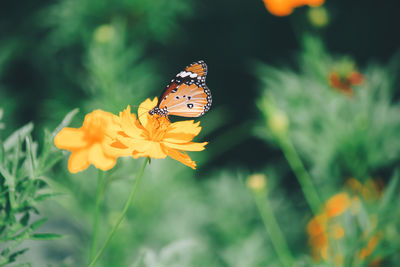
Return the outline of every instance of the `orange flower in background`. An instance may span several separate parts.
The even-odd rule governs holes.
[[[346,211],[350,206],[351,202],[349,196],[345,193],[339,193],[330,198],[325,204],[325,211],[328,217],[334,217],[339,215]]]
[[[323,4],[325,0],[263,0],[264,3],[268,11],[272,14],[276,16],[286,16],[291,14],[294,8],[296,8],[304,5],[315,6],[319,6]]]
[[[312,254],[314,259],[318,261],[322,259],[325,261],[328,260],[328,251],[329,247],[327,229],[328,223],[326,215],[320,214],[311,219],[307,225],[308,238],[308,242],[311,248]]]
[[[100,110],[96,110],[86,115],[82,127],[78,128],[79,129],[67,127],[63,128],[56,136],[54,140],[56,147],[68,150],[72,152],[69,158],[68,165],[68,170],[72,173],[82,171],[92,164],[97,168],[105,171],[110,169],[116,164],[116,156],[109,147],[113,140],[107,133],[110,127],[114,127],[115,123],[113,120],[114,114]]]
[[[367,246],[363,248],[360,252],[360,255],[359,255],[361,259],[364,259],[372,254],[380,240],[380,235],[378,234],[373,236],[372,237],[368,242]]]
[[[348,75],[344,76],[339,75],[339,73],[335,72],[331,72],[329,75],[329,82],[332,87],[337,90],[349,96],[353,94],[353,86],[358,86],[363,84],[364,80],[364,76],[360,73],[356,71],[351,71]]]
[[[201,129],[199,122],[195,123],[193,120],[171,123],[167,118],[149,114],[149,111],[153,109],[157,104],[158,100],[155,97],[153,100],[147,99],[139,106],[137,119],[135,114],[132,114],[129,105],[124,111],[120,113],[118,120],[119,120],[120,130],[116,126],[117,137],[117,141],[111,145],[116,151],[119,150],[121,155],[132,155],[134,158],[143,157],[157,158],[155,159],[170,157],[194,169],[196,168],[196,164],[184,151],[202,151],[207,142],[199,143],[192,142],[193,138],[200,133]]]
[[[334,195],[326,201],[321,212],[310,220],[307,225],[308,241],[313,257],[317,261],[322,261],[333,264],[334,266],[338,265],[343,266],[344,258],[340,251],[336,247],[346,246],[346,235],[350,232],[350,237],[354,232],[354,228],[346,228],[347,223],[355,225],[359,224],[359,214],[365,212],[367,207],[368,202],[375,202],[369,204],[376,204],[382,194],[383,189],[383,185],[379,185],[376,181],[369,179],[363,184],[354,178],[350,178],[346,183],[346,187],[349,192],[347,193],[342,192]],[[365,262],[369,266],[378,266],[383,259],[375,255],[372,255],[378,245],[381,241],[383,237],[381,231],[372,235],[369,234],[375,232],[379,218],[375,213],[368,216],[368,230],[361,227],[362,233],[359,237],[360,243],[360,247],[349,247],[357,252],[353,255],[348,255],[350,258],[354,256]],[[346,210],[353,211],[345,214]],[[369,199],[371,201],[363,201]]]

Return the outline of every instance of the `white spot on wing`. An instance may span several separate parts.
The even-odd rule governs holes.
[[[190,75],[190,72],[183,71],[181,72],[176,76],[178,76],[183,78]]]

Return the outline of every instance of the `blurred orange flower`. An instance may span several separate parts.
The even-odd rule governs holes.
[[[372,237],[368,242],[367,246],[363,248],[360,252],[360,257],[361,259],[365,259],[366,257],[370,256],[375,249],[375,248],[380,240],[380,235],[378,234],[373,236]]]
[[[201,129],[198,122],[196,123],[192,120],[172,123],[165,117],[161,117],[157,115],[150,115],[148,111],[155,107],[158,101],[156,97],[153,100],[147,99],[139,106],[137,119],[135,114],[132,114],[129,106],[119,115],[118,120],[119,126],[115,127],[116,137],[117,141],[111,145],[116,151],[120,150],[120,155],[130,155],[136,158],[141,157],[160,158],[164,158],[168,156],[194,169],[196,168],[196,164],[184,151],[202,151],[207,142],[199,143],[191,142],[194,137],[200,133]]]
[[[323,260],[327,260],[328,256],[328,238],[327,229],[328,217],[324,214],[319,214],[310,220],[307,226],[307,230],[309,237],[308,242],[312,249],[312,252],[314,259],[319,260],[322,258]]]
[[[105,171],[110,169],[115,165],[117,156],[110,149],[110,144],[114,141],[111,137],[107,135],[107,131],[116,123],[113,120],[113,114],[100,110],[96,110],[86,115],[82,126],[79,129],[67,127],[63,128],[56,136],[54,140],[56,147],[68,150],[72,152],[69,158],[68,164],[68,168],[71,173],[82,171],[92,164],[97,168]]]
[[[319,6],[323,4],[325,0],[263,0],[264,3],[268,11],[272,14],[276,16],[286,16],[291,14],[294,8],[296,8],[304,5],[315,6]]]
[[[317,261],[332,262],[334,266],[338,265],[343,267],[343,255],[335,247],[343,245],[342,240],[344,240],[346,233],[349,229],[345,229],[346,224],[343,224],[344,214],[347,210],[353,211],[347,214],[357,223],[358,214],[362,209],[362,205],[368,203],[360,200],[377,201],[382,194],[383,185],[379,185],[374,181],[369,179],[363,184],[354,178],[350,178],[346,183],[346,187],[349,189],[349,193],[342,192],[334,195],[326,201],[322,211],[310,220],[307,225],[308,241],[313,257]],[[378,224],[378,217],[375,213],[369,216],[369,228],[367,232],[363,229],[363,233],[360,238],[361,242],[365,242],[357,252],[355,256],[369,264],[368,266],[379,266],[382,259],[376,256],[370,257],[378,245],[381,241],[383,235],[379,232],[371,236],[368,233],[375,230]]]
[[[343,77],[336,72],[331,72],[329,75],[329,82],[332,87],[337,90],[349,96],[353,94],[353,91],[352,86],[355,86],[362,85],[364,81],[364,76],[360,73],[356,71],[352,71],[347,75]]]
[[[325,204],[325,211],[328,217],[334,217],[339,215],[346,211],[346,209],[350,207],[351,202],[349,196],[345,193],[339,193],[330,198]]]

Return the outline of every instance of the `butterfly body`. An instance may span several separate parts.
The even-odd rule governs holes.
[[[186,117],[198,117],[203,115],[210,109],[212,101],[211,93],[205,83],[207,72],[207,65],[202,61],[198,61],[187,66],[184,70],[177,74],[175,78],[170,82],[162,93],[159,99],[156,107],[149,111],[149,115],[154,115],[165,116],[172,115]]]

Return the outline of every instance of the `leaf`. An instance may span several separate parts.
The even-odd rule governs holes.
[[[45,193],[47,194],[42,194],[36,197],[35,200],[36,201],[38,202],[43,201],[51,197],[55,196],[64,195],[63,193]]]
[[[381,212],[385,210],[388,205],[392,204],[392,201],[396,191],[397,186],[398,188],[399,178],[399,171],[397,170],[396,169],[395,173],[390,181],[388,186],[385,191],[384,195],[381,200],[379,207],[379,211]]]
[[[15,236],[7,237],[9,241],[10,240],[22,240],[30,237],[30,233],[34,232],[36,230],[44,224],[47,220],[47,218],[43,218],[33,223],[27,228],[26,228]]]
[[[9,258],[9,262],[14,262],[18,256],[23,254],[24,253],[29,249],[27,248],[20,250],[15,252],[11,254],[10,254]]]
[[[32,146],[31,139],[27,136],[25,137],[26,145],[26,155],[28,163],[28,165],[29,175],[31,179],[34,179],[35,177],[34,168],[35,170],[34,158],[32,152]]]
[[[29,222],[30,217],[30,213],[28,212],[26,212],[20,220],[20,222],[23,226],[27,226]]]
[[[19,129],[9,136],[4,142],[4,147],[5,151],[8,151],[15,145],[19,138],[23,139],[32,132],[34,126],[32,122],[30,122]]]
[[[79,112],[79,108],[75,108],[66,115],[62,121],[56,128],[53,132],[52,134],[52,138],[54,138],[59,131],[70,124],[74,116]]]
[[[1,139],[0,141],[0,165],[6,164],[5,163],[5,152],[4,145]]]
[[[61,152],[56,153],[58,154],[52,156],[49,160],[44,161],[40,160],[39,166],[40,170],[38,171],[37,175],[41,175],[47,171],[52,167],[58,162],[65,157],[64,156]],[[46,163],[41,163],[41,162],[45,162]]]
[[[4,256],[9,254],[10,252],[10,248],[6,248],[4,249],[3,249],[0,255]]]
[[[14,155],[12,167],[12,171],[11,173],[15,178],[15,176],[17,172],[18,165],[20,156],[21,144],[21,138],[18,137],[17,140],[16,145],[14,149],[15,150]]]
[[[53,240],[62,238],[63,236],[58,234],[52,233],[36,233],[32,235],[31,235],[30,239],[35,240]]]
[[[36,230],[41,226],[47,221],[47,218],[43,218],[31,224],[29,228],[30,230],[34,231]]]
[[[14,178],[8,171],[8,170],[3,167],[3,165],[0,165],[0,174],[6,179],[6,183],[10,188],[14,188],[15,185]]]

